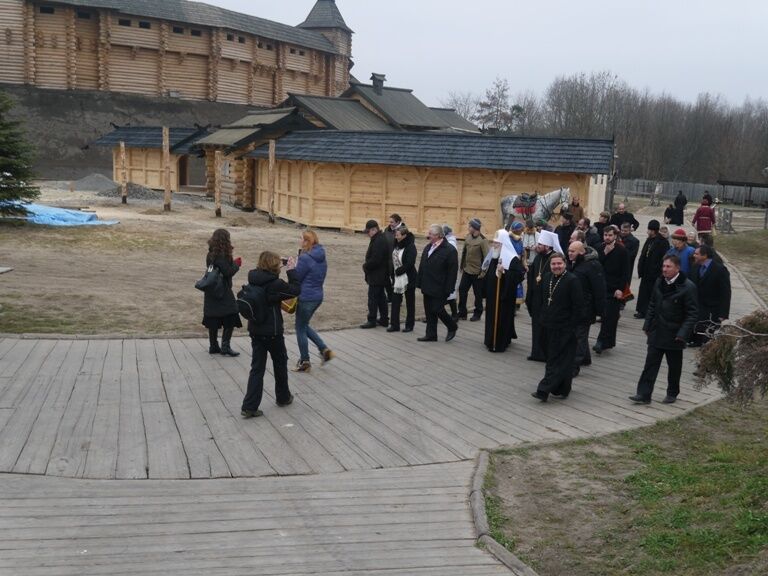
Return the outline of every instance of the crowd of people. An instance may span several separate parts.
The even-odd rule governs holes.
[[[730,274],[713,247],[714,213],[706,196],[692,219],[699,235],[690,237],[682,227],[673,231],[670,244],[658,219],[649,221],[643,246],[635,235],[640,224],[622,203],[614,214],[603,212],[593,225],[576,201],[569,211],[563,212],[554,231],[545,221],[515,221],[486,239],[479,218],[470,219],[461,249],[449,225],[429,226],[426,245],[419,258],[414,235],[398,214],[392,214],[383,230],[375,220],[369,220],[364,229],[370,240],[362,267],[367,290],[368,315],[362,329],[386,328],[387,332],[413,332],[416,326],[416,289],[421,291],[426,327],[418,342],[437,342],[439,322],[445,326],[445,342],[455,339],[461,321],[485,321],[484,344],[489,352],[504,352],[517,336],[514,317],[523,304],[531,318],[532,346],[526,360],[545,363],[544,375],[532,395],[543,403],[551,397],[566,399],[582,367],[592,364],[592,352],[599,356],[617,345],[618,321],[627,303],[635,299],[635,319],[642,320],[648,346],[645,364],[631,401],[642,404],[650,403],[661,362],[666,357],[669,368],[665,404],[677,401],[684,348],[705,344],[710,329],[730,316]],[[267,355],[272,358],[277,406],[288,406],[293,400],[288,383],[288,359],[283,332],[283,309],[292,299],[299,356],[294,372],[310,372],[309,341],[315,345],[323,364],[335,356],[309,322],[324,300],[323,286],[328,270],[325,251],[314,230],[302,231],[297,257],[282,258],[270,250],[261,253],[257,267],[248,273],[248,284],[264,289],[266,313],[260,321],[248,320],[252,352],[251,369],[241,414],[245,418],[259,417]],[[223,292],[205,294],[203,324],[209,329],[210,354],[239,355],[230,345],[234,329],[242,326],[232,283],[243,262],[234,256],[229,232],[219,228],[209,240],[206,265],[220,271]],[[600,329],[593,346],[589,345],[590,327],[600,321]],[[636,300],[630,287],[635,269],[640,281]],[[286,280],[280,279],[281,269],[286,271]],[[678,197],[675,205],[686,206]]]

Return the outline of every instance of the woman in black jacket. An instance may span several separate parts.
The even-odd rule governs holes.
[[[239,356],[239,353],[232,350],[230,343],[234,328],[242,327],[234,294],[232,288],[233,283],[232,278],[240,270],[241,258],[232,258],[233,250],[229,232],[224,229],[216,229],[208,242],[209,251],[206,258],[206,265],[218,269],[222,276],[224,284],[223,294],[216,294],[211,291],[204,292],[204,315],[202,324],[208,328],[210,345],[209,354],[221,354],[227,356]],[[221,347],[218,343],[218,328],[223,328]]]
[[[252,347],[252,359],[246,395],[243,401],[241,414],[245,419],[263,415],[259,409],[263,392],[263,381],[268,353],[272,358],[275,383],[275,396],[277,405],[281,407],[288,406],[294,401],[288,385],[287,353],[283,333],[283,319],[280,305],[281,301],[300,296],[301,286],[294,272],[295,262],[293,258],[289,259],[287,267],[288,283],[279,278],[281,258],[273,252],[265,251],[260,255],[257,269],[249,271],[248,280],[249,284],[263,287],[266,299],[266,312],[263,316],[263,321],[258,323],[250,320],[248,326]]]
[[[387,331],[392,332],[400,331],[400,311],[404,295],[406,303],[406,318],[403,332],[412,332],[415,324],[415,315],[416,263],[417,253],[414,236],[405,225],[401,225],[394,233],[395,245],[392,253],[393,273],[391,279],[393,290],[391,305],[390,325]]]

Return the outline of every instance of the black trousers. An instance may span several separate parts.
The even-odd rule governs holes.
[[[460,317],[466,317],[468,313],[468,307],[467,309],[469,290],[471,286],[474,294],[474,308],[473,315],[478,317],[482,315],[483,311],[483,289],[484,279],[479,278],[479,275],[473,275],[463,272],[458,290],[459,294],[458,313]]]
[[[543,336],[541,327],[540,316],[536,314],[531,315],[532,333],[532,344],[530,356],[536,360],[544,360],[545,357],[542,340]]]
[[[641,278],[636,304],[636,312],[645,315],[649,304],[653,288],[656,278]]]
[[[618,324],[620,316],[620,311],[621,301],[613,297],[613,294],[609,294],[606,301],[601,323],[601,328],[597,339],[601,344],[604,349],[613,348],[616,344],[616,337]]]
[[[589,344],[589,340],[590,324],[578,324],[575,331],[576,339],[576,348],[574,360],[574,367],[579,367],[583,365],[591,363],[591,356]]]
[[[648,346],[647,354],[644,368],[637,386],[637,394],[645,399],[650,399],[652,395],[663,357],[666,356],[668,367],[668,379],[667,396],[677,397],[679,393],[679,388],[682,366],[683,350],[679,349],[673,350],[657,348],[652,346]]]
[[[267,354],[271,355],[275,382],[275,395],[277,403],[284,403],[288,401],[291,395],[288,384],[287,353],[283,335],[271,337],[265,337],[251,336],[252,358],[247,390],[242,406],[242,410],[253,411],[257,410],[261,403],[263,392],[263,382],[266,366]]]
[[[406,308],[406,314],[405,325],[406,329],[413,329],[415,322],[415,292],[416,288],[415,283],[409,283],[404,294],[393,293],[391,301],[391,312],[390,317],[391,327],[400,328],[400,313],[403,300],[405,298]]]
[[[368,285],[368,316],[367,318],[369,322],[376,322],[378,316],[382,323],[387,324],[388,322],[388,310],[387,301],[385,293],[385,286],[376,286]]]
[[[567,396],[570,394],[572,385],[574,360],[576,352],[576,335],[574,329],[562,328],[558,329],[542,328],[542,339],[546,362],[545,374],[538,386],[538,393]]]
[[[426,316],[426,332],[425,336],[428,338],[437,338],[437,322],[439,318],[449,331],[455,331],[458,327],[457,323],[452,319],[450,314],[444,309],[447,301],[445,298],[437,298],[425,295],[423,297]]]

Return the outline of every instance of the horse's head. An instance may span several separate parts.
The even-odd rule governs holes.
[[[561,187],[560,190],[560,195],[561,209],[566,212],[569,208],[571,203],[571,198],[570,189]]]

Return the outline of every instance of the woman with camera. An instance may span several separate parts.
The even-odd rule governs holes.
[[[234,294],[232,288],[233,282],[232,278],[240,270],[241,258],[232,258],[233,250],[229,232],[224,229],[216,229],[208,241],[209,250],[205,261],[208,267],[212,266],[220,272],[224,284],[222,293],[218,294],[212,291],[206,291],[204,298],[204,315],[202,324],[208,328],[209,334],[209,353],[235,357],[240,353],[233,351],[230,344],[234,328],[242,327]],[[218,342],[218,330],[223,327],[221,347]]]
[[[249,271],[248,280],[249,284],[263,287],[266,304],[266,311],[261,322],[249,320],[248,327],[252,348],[252,358],[247,390],[242,406],[241,415],[245,418],[261,416],[263,412],[259,409],[263,393],[263,381],[268,353],[272,359],[275,384],[275,396],[277,405],[281,407],[288,406],[294,401],[288,385],[287,353],[284,338],[281,302],[300,296],[301,288],[295,274],[295,262],[293,258],[288,259],[286,267],[288,283],[280,278],[281,258],[272,251],[264,251],[259,257],[257,269]]]
[[[320,244],[316,231],[306,230],[301,234],[299,254],[294,273],[296,279],[301,283],[301,294],[298,300],[295,325],[297,341],[300,355],[297,365],[293,370],[297,372],[309,372],[311,368],[309,352],[309,339],[313,342],[322,356],[323,363],[331,360],[335,356],[314,329],[309,324],[313,315],[323,302],[323,286],[327,272],[327,263],[324,247]]]

